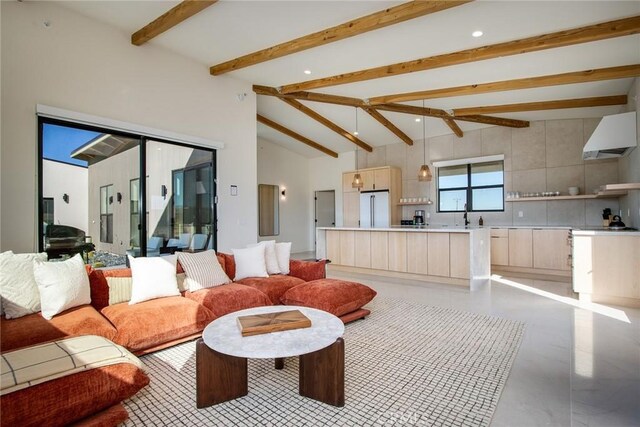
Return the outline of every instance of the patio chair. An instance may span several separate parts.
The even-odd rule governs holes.
[[[147,257],[155,256],[159,256],[160,254],[160,248],[162,247],[163,243],[163,238],[161,237],[154,236],[150,238],[149,237],[147,244]]]
[[[168,240],[167,247],[175,247],[179,249],[184,249],[189,248],[191,240],[191,233],[181,233],[179,238],[178,239],[174,238]]]
[[[205,234],[194,234],[191,240],[191,242],[189,248],[192,251],[198,251],[205,250],[208,240],[209,236]]]

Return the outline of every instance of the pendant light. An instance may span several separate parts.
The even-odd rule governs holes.
[[[363,187],[363,181],[361,176],[359,173],[358,155],[358,151],[357,146],[355,151],[356,157],[356,172],[354,176],[352,184],[352,188],[354,188],[359,189]],[[355,114],[356,112],[355,119],[356,125],[355,130],[353,133],[354,135],[358,135],[358,111],[356,106],[355,109]]]
[[[421,181],[427,182],[432,180],[432,174],[428,165],[426,161],[426,119],[424,115],[422,119],[423,123],[423,159],[424,163],[421,166],[418,173],[418,180]],[[424,99],[422,102],[423,111],[424,109]]]

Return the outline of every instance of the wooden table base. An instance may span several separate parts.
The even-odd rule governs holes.
[[[248,391],[247,359],[231,356],[216,352],[207,346],[202,339],[198,339],[196,343],[196,408],[202,408],[231,400],[247,395]]]
[[[247,359],[223,354],[209,348],[201,338],[196,341],[196,408],[202,408],[235,399],[247,395],[248,391]],[[338,338],[335,343],[325,348],[312,353],[299,356],[299,391],[300,395],[332,405],[340,407],[344,406],[345,397],[344,392],[344,342],[343,338]],[[284,369],[284,358],[275,358],[275,369]]]
[[[299,391],[300,395],[332,405],[340,407],[344,406],[345,399],[344,388],[344,339],[338,338],[335,343],[325,348],[315,352],[299,356]]]

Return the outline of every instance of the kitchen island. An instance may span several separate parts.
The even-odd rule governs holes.
[[[490,232],[488,228],[470,227],[392,227],[386,228],[328,227],[317,227],[316,232],[316,257],[331,259],[330,269],[365,273],[402,278],[468,286],[486,282],[490,276]]]

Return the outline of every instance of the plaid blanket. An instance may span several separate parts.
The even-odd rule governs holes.
[[[68,338],[0,354],[0,395],[4,395],[30,386],[59,378],[89,369],[122,363],[131,363],[143,369],[143,366],[139,359],[124,348],[103,337],[91,335]]]

